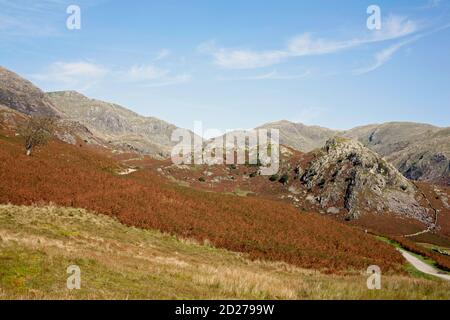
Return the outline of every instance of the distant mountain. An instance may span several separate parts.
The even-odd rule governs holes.
[[[258,128],[275,128],[280,130],[280,143],[303,152],[307,152],[322,147],[329,138],[336,136],[341,136],[357,140],[367,147],[384,157],[393,164],[407,178],[445,184],[450,184],[450,128],[441,128],[426,124],[403,122],[394,122],[357,127],[346,131],[337,131],[315,126],[308,126],[298,123],[294,123],[287,121],[281,121],[263,125]]]
[[[30,116],[45,116],[61,118],[73,134],[65,135],[62,139],[73,144],[76,140],[75,135],[83,140],[109,146],[117,149],[135,151],[161,158],[169,157],[171,149],[175,144],[171,140],[171,134],[177,127],[162,120],[152,117],[145,117],[116,104],[88,98],[74,91],[45,93],[31,83],[12,72],[0,67],[0,105]],[[441,128],[426,124],[401,122],[395,122],[358,127],[345,131],[338,131],[316,126],[312,126],[286,121],[280,121],[262,125],[257,128],[272,128],[280,130],[280,143],[303,152],[307,152],[320,148],[332,137],[339,136],[355,139],[391,162],[406,178],[450,185],[450,128]]]
[[[25,114],[35,116],[58,117],[61,115],[60,114],[45,93],[35,86],[29,81],[10,71],[0,66],[0,104]]]
[[[51,92],[47,94],[50,100],[58,109],[63,114],[64,118],[79,122],[84,125],[97,136],[112,144],[122,148],[126,148],[143,153],[164,158],[169,157],[171,148],[174,144],[171,140],[171,134],[177,127],[162,120],[152,117],[145,117],[131,111],[119,105],[89,98],[75,91],[64,91],[60,92]]]
[[[299,123],[295,123],[284,120],[282,121],[275,122],[264,124],[256,129],[278,129],[280,133],[280,144],[282,144],[303,152],[308,152],[314,149],[322,147],[328,139],[334,136],[339,132],[318,126],[309,126]]]
[[[379,125],[374,125],[355,128],[344,133],[344,136],[356,139],[371,149],[383,156],[398,168],[403,175],[410,179],[427,181],[440,183],[450,185],[450,128],[440,128],[426,124],[414,123],[405,123],[393,122]]]
[[[123,150],[135,151],[161,158],[169,158],[171,149],[174,144],[170,141],[172,131],[178,128],[177,127],[159,119],[151,117],[144,117],[118,105],[88,98],[75,91],[69,91],[45,93],[29,81],[4,68],[0,67],[0,105],[28,116],[37,116],[54,117],[59,119],[58,123],[60,130],[58,136],[63,141],[74,144],[79,140],[89,143],[93,143]],[[10,114],[4,109],[4,116]]]

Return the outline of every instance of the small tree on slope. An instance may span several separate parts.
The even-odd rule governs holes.
[[[21,127],[20,133],[24,140],[24,144],[26,151],[26,155],[30,156],[34,148],[38,146],[47,144],[53,135],[55,128],[55,120],[52,118],[36,117],[32,117],[26,125],[22,129]]]

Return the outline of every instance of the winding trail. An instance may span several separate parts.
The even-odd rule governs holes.
[[[426,233],[430,232],[436,229],[438,222],[438,210],[435,208],[433,206],[431,202],[425,194],[414,181],[412,181],[413,185],[414,185],[418,192],[420,192],[422,196],[425,200],[430,208],[431,209],[433,210],[435,215],[435,219],[434,223],[430,225],[427,229],[424,230],[413,234],[405,235],[403,236],[406,237],[412,237],[420,235]]]
[[[396,249],[398,250],[402,253],[403,257],[410,263],[418,270],[426,274],[438,277],[445,280],[450,281],[450,276],[449,274],[445,274],[439,273],[439,271],[435,268],[427,264],[406,251],[401,249]]]

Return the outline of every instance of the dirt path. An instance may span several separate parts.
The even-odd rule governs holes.
[[[434,276],[450,281],[450,275],[446,274],[440,274],[438,270],[422,261],[406,251],[401,249],[398,249],[402,254],[405,259],[410,263],[417,269],[422,272],[426,274]]]
[[[129,168],[125,170],[118,173],[120,175],[128,175],[132,173],[137,171],[137,169]]]
[[[425,194],[418,186],[415,182],[412,182],[417,190],[418,191],[420,192],[422,196],[425,200],[430,208],[431,209],[433,210],[435,215],[435,219],[434,223],[424,230],[413,234],[405,235],[403,236],[406,237],[412,237],[416,236],[433,231],[435,229],[436,229],[438,222],[438,210],[435,208],[433,206],[431,202]]]

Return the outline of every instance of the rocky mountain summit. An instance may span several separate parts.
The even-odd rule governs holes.
[[[299,166],[297,170],[301,173],[300,182],[307,187],[308,192],[315,195],[314,201],[330,213],[337,213],[341,207],[347,210],[346,220],[356,219],[365,212],[391,212],[429,224],[433,222],[427,211],[419,203],[420,197],[414,184],[407,179],[394,167],[374,152],[367,148],[361,143],[347,138],[336,137],[327,141],[324,147],[314,152],[312,159],[303,166]]]
[[[25,114],[34,116],[57,117],[61,116],[59,112],[55,107],[46,94],[27,80],[24,79],[18,75],[4,68],[0,67],[0,104]]]

